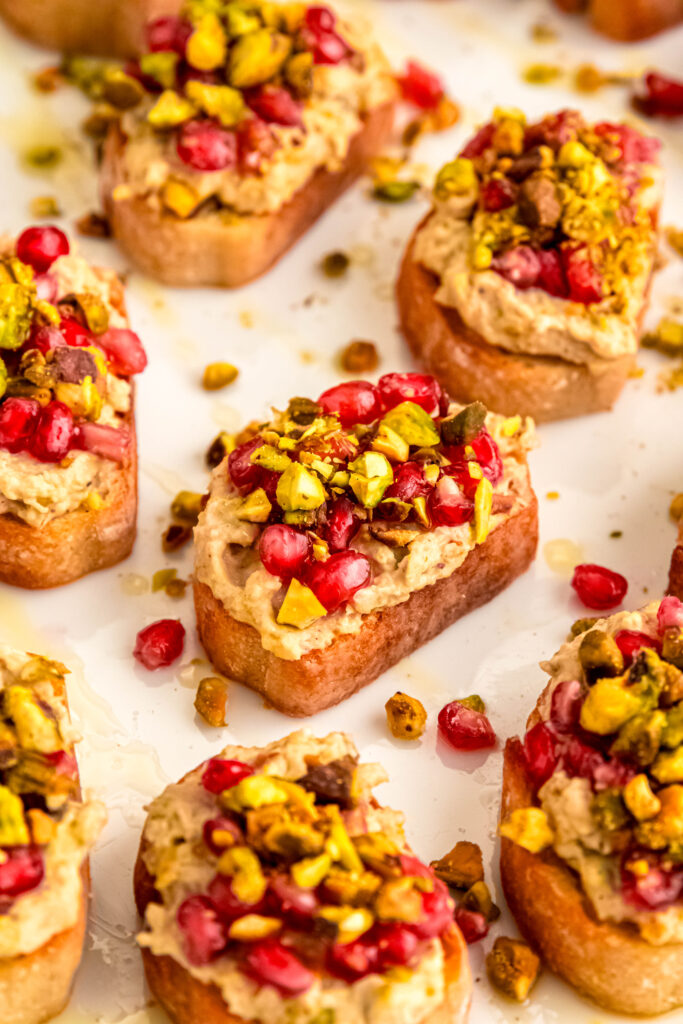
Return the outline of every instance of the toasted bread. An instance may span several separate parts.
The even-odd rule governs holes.
[[[679,599],[683,600],[683,520],[679,528],[678,540],[672,555],[669,578],[668,593],[678,597]]]
[[[618,2],[610,0],[555,0],[557,6],[566,11],[587,11],[592,26],[598,31],[616,40],[623,41],[633,41],[648,38],[683,21],[683,0],[622,0]]]
[[[404,335],[416,359],[438,378],[443,387],[456,399],[462,402],[480,400],[494,411],[508,415],[519,413],[532,416],[537,422],[546,422],[611,409],[635,364],[635,356],[627,355],[611,360],[596,358],[589,364],[575,364],[557,357],[516,354],[491,345],[465,324],[456,310],[439,304],[435,297],[438,287],[437,277],[414,260],[415,234],[403,258],[396,289],[400,323]]]
[[[142,49],[144,42],[144,29],[148,20],[166,15],[178,14],[182,0],[99,0],[95,3],[90,0],[0,0],[0,14],[17,33],[36,44],[63,52],[95,54],[109,56],[133,56]]]
[[[199,213],[186,221],[158,208],[143,197],[113,199],[113,189],[126,183],[122,156],[126,139],[118,127],[111,128],[105,146],[101,174],[102,201],[114,235],[126,254],[141,270],[165,284],[173,286],[211,286],[238,287],[258,277],[270,268],[363,172],[371,158],[379,152],[391,134],[395,104],[387,103],[373,109],[366,115],[362,129],[351,140],[343,166],[337,172],[320,168],[288,202],[275,212],[261,215],[229,216],[214,212]]]
[[[501,841],[501,878],[506,899],[522,933],[551,969],[583,994],[609,1011],[644,1016],[659,1014],[683,1005],[683,944],[652,945],[641,938],[635,926],[599,922],[591,912],[576,875],[552,851],[534,855],[504,837]],[[505,748],[501,818],[505,818],[514,810],[532,805],[534,795],[525,770],[521,742],[511,738]]]
[[[340,635],[330,645],[293,661],[284,660],[263,648],[258,630],[232,617],[206,584],[195,581],[194,592],[199,636],[211,661],[218,670],[261,693],[270,705],[293,717],[312,715],[347,698],[464,615],[491,600],[530,566],[537,544],[537,502],[527,472],[523,508],[490,533],[485,542],[471,550],[462,564],[449,576],[411,594],[406,601],[365,616],[359,633]]]

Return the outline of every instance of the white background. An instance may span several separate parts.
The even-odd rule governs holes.
[[[189,664],[199,656],[190,596],[177,603],[162,594],[126,594],[127,574],[146,576],[170,564],[186,579],[191,571],[191,551],[165,558],[159,545],[171,498],[182,487],[200,490],[207,484],[202,455],[220,427],[233,430],[294,394],[315,396],[340,378],[338,351],[352,338],[373,339],[381,350],[381,372],[411,367],[408,353],[397,332],[392,290],[401,249],[425,208],[423,199],[390,209],[368,198],[366,181],[341,200],[267,278],[237,292],[171,291],[131,273],[128,292],[132,323],[147,347],[151,364],[139,383],[138,425],[141,458],[139,536],[133,557],[120,566],[53,593],[31,594],[0,586],[0,640],[62,659],[72,668],[69,700],[85,739],[79,752],[83,781],[106,801],[111,819],[92,859],[94,896],[85,960],[65,1023],[162,1021],[163,1014],[149,1010],[133,936],[137,926],[131,892],[131,875],[145,803],[168,783],[230,742],[263,743],[285,734],[297,724],[264,707],[258,697],[235,683],[230,690],[229,728],[213,732],[193,715],[194,686],[209,666]],[[542,512],[539,557],[527,575],[491,604],[460,622],[352,699],[306,723],[321,734],[338,727],[352,733],[365,759],[383,761],[392,776],[379,798],[406,811],[410,843],[428,861],[465,837],[480,843],[500,903],[495,836],[501,768],[501,753],[457,755],[436,741],[436,716],[445,701],[477,691],[483,696],[501,741],[520,730],[545,680],[537,664],[560,645],[571,621],[583,613],[566,579],[548,564],[546,544],[562,539],[577,546],[574,560],[596,561],[623,572],[631,582],[626,605],[635,608],[664,588],[675,531],[666,514],[672,494],[681,490],[682,394],[657,394],[657,376],[671,365],[659,355],[644,353],[645,376],[629,382],[615,412],[542,428],[531,466]],[[637,46],[619,46],[592,35],[583,23],[558,15],[548,0],[358,0],[351,8],[373,16],[383,43],[397,65],[411,54],[438,69],[464,113],[454,130],[425,140],[415,155],[435,171],[497,104],[521,106],[531,117],[570,104],[596,119],[627,116],[627,89],[612,86],[589,98],[571,92],[569,73],[557,86],[524,85],[519,72],[531,61],[558,63],[569,72],[585,59],[616,72],[637,72],[648,66],[679,73],[683,30]],[[16,233],[29,222],[31,197],[58,195],[67,226],[96,205],[96,185],[88,150],[77,129],[87,104],[66,90],[46,99],[29,89],[29,71],[46,65],[48,57],[1,32],[0,48],[0,227]],[[507,1021],[605,1024],[616,1019],[578,1000],[569,989],[545,974],[523,1008],[494,997],[481,966],[493,936],[471,950],[475,984],[473,1024]],[[189,632],[185,655],[172,669],[149,674],[130,657],[138,629],[165,616],[180,616]],[[421,698],[429,713],[429,727],[419,743],[403,745],[388,735],[382,705],[397,688]],[[663,141],[668,182],[662,222],[683,227],[682,130],[673,123],[651,122]],[[667,250],[668,266],[657,278],[650,324],[683,294],[683,262]],[[203,392],[198,383],[205,363],[226,358],[240,368],[239,382],[217,396]],[[55,172],[39,174],[22,169],[20,152],[46,141],[65,147],[65,160]],[[332,249],[344,249],[355,261],[345,279],[328,282],[316,268],[320,257]],[[125,269],[113,243],[87,240],[81,248],[93,260]],[[529,27],[542,16],[560,32],[556,44],[533,44]],[[493,932],[513,933],[507,914]]]

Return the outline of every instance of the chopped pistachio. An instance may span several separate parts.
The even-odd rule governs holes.
[[[221,727],[227,724],[226,715],[228,696],[228,685],[226,680],[218,677],[205,677],[199,683],[195,699],[194,706],[199,715],[212,727]]]
[[[666,661],[672,664],[678,668],[683,670],[683,629],[676,627],[665,629],[662,641],[662,654]]]
[[[674,522],[680,522],[683,518],[683,493],[677,493],[671,501],[669,508],[669,515]]]
[[[638,696],[614,679],[604,678],[598,680],[589,691],[581,708],[580,723],[583,728],[599,735],[608,735],[615,732],[643,708],[643,702]]]
[[[139,59],[140,68],[143,74],[155,80],[162,88],[171,89],[176,83],[176,71],[179,55],[173,51],[158,51],[141,55]]]
[[[350,871],[362,872],[363,868],[362,858],[353,843],[341,819],[334,822],[331,828],[326,846],[328,852],[334,861],[340,863],[345,868]]]
[[[527,66],[523,72],[523,80],[529,84],[544,85],[554,81],[561,76],[562,70],[559,66],[545,63],[536,63]]]
[[[24,813],[24,808],[21,798],[13,793],[5,786],[0,786],[0,847],[24,846],[30,843],[30,835]]]
[[[31,200],[30,205],[31,216],[35,219],[47,219],[60,217],[62,212],[57,199],[52,196],[38,196]]]
[[[103,99],[119,110],[126,110],[131,109],[138,105],[144,97],[145,92],[140,82],[120,68],[114,66],[105,69],[101,82],[101,94]],[[173,86],[175,79],[175,75],[172,71],[165,81],[159,80],[161,85],[169,88]],[[160,58],[166,55],[159,53],[146,56],[154,58]],[[174,68],[178,58],[176,53],[169,56],[175,57]],[[141,67],[145,58],[141,57]]]
[[[291,870],[292,879],[297,887],[313,889],[317,888],[330,871],[332,864],[329,854],[323,853],[315,857],[306,858],[292,865]]]
[[[380,422],[395,432],[411,446],[424,447],[430,447],[438,444],[440,439],[438,431],[432,418],[421,406],[411,401],[405,401],[388,412]]]
[[[323,258],[320,265],[322,271],[325,276],[329,278],[336,278],[344,276],[350,265],[350,260],[346,253],[339,251],[332,251]]]
[[[482,714],[486,714],[486,706],[484,701],[478,694],[474,694],[467,697],[457,699],[458,704]]]
[[[683,322],[679,322],[669,318],[662,318],[653,333],[646,333],[641,340],[644,347],[655,349],[663,354],[673,358],[683,356]]]
[[[475,494],[474,505],[474,544],[482,544],[487,538],[490,531],[490,523],[493,495],[493,486],[487,478],[483,477],[479,480]]]
[[[160,129],[172,128],[193,117],[196,112],[196,106],[173,90],[164,90],[148,113],[147,118],[152,127]]]
[[[597,677],[614,677],[619,675],[623,672],[624,666],[623,656],[613,636],[601,630],[591,629],[583,638],[579,646],[578,656],[587,679],[591,682]]]
[[[224,64],[227,54],[227,39],[219,17],[214,13],[210,12],[204,15],[196,26],[187,43],[186,52],[186,59],[191,66],[201,71],[211,71],[220,67]]]
[[[482,914],[488,922],[492,922],[496,920],[500,917],[500,910],[493,901],[488,885],[482,880],[474,883],[465,894],[460,903],[463,908]]]
[[[270,445],[265,444],[255,450],[251,455],[250,460],[252,464],[258,465],[267,470],[282,473],[291,463],[291,459],[285,453]]]
[[[152,592],[155,593],[165,589],[168,584],[177,576],[177,569],[171,568],[155,571],[152,577]]]
[[[178,550],[191,540],[192,536],[192,526],[174,523],[169,525],[162,535],[162,549],[165,553],[169,553]]]
[[[35,145],[25,149],[22,155],[24,161],[28,167],[40,170],[49,170],[55,168],[62,160],[63,156],[63,152],[62,148],[53,144],[45,143]]]
[[[440,428],[442,440],[447,444],[458,445],[469,443],[475,439],[485,425],[487,410],[483,403],[476,401],[466,406],[455,415],[441,421]]]
[[[231,878],[231,887],[236,897],[243,902],[251,904],[259,902],[265,894],[268,884],[257,855],[249,846],[234,846],[227,849],[221,856],[218,862],[218,872]]]
[[[374,184],[372,193],[375,198],[386,202],[395,203],[399,203],[411,199],[420,188],[420,182],[413,180],[397,180],[393,181],[381,181]]]
[[[276,496],[279,506],[286,512],[309,511],[319,508],[326,500],[325,490],[318,477],[298,462],[292,462],[285,470],[279,478],[276,490]]]
[[[278,623],[282,625],[289,625],[301,629],[305,629],[318,619],[324,617],[328,612],[311,590],[294,578],[290,583],[277,616]]]
[[[419,700],[397,691],[386,703],[385,707],[389,728],[393,736],[398,739],[409,740],[417,739],[423,734],[427,720],[427,714],[425,708]]]
[[[96,211],[90,211],[78,219],[75,223],[75,228],[79,235],[92,238],[107,238],[111,237],[111,226],[107,217],[103,214]]]
[[[20,746],[42,753],[53,753],[63,749],[63,743],[57,724],[38,701],[32,689],[18,685],[13,685],[3,691],[5,712],[13,721]]]
[[[291,55],[285,63],[283,71],[285,79],[299,99],[306,99],[311,95],[313,87],[313,54],[308,50]]]
[[[163,205],[182,220],[189,218],[195,211],[201,203],[201,197],[198,192],[187,183],[170,177],[164,184],[161,194]]]
[[[338,907],[324,906],[318,911],[317,918],[333,926],[336,934],[336,941],[342,945],[349,944],[367,932],[374,925],[374,918],[371,912],[365,908]]]
[[[401,874],[399,855],[400,851],[394,842],[381,832],[368,832],[353,838],[353,844],[362,862],[372,871],[384,877],[393,877]]]
[[[628,822],[628,816],[621,790],[615,787],[611,787],[601,791],[593,797],[590,807],[591,814],[597,823],[599,829],[604,832],[614,832],[624,827]]]
[[[623,798],[628,809],[638,821],[648,820],[657,816],[661,809],[661,802],[652,791],[647,774],[641,773],[630,780],[624,788]]]
[[[217,119],[225,127],[232,127],[243,121],[248,114],[248,110],[241,92],[227,85],[216,85],[190,80],[185,87],[185,92],[189,100],[210,117]]]
[[[386,880],[377,894],[374,905],[377,916],[380,920],[415,924],[422,917],[423,911],[422,897],[419,891],[415,888],[413,879],[409,877],[403,877]]]
[[[487,973],[493,985],[504,994],[518,1002],[524,1001],[537,978],[540,970],[540,960],[527,944],[521,941],[501,936],[495,940],[493,948],[486,958]]]
[[[515,809],[501,824],[499,830],[501,836],[508,839],[532,853],[538,853],[552,845],[554,838],[554,833],[543,810],[536,807],[529,807]]]
[[[651,770],[652,775],[661,783],[666,784],[683,782],[683,745],[674,750],[660,753],[655,760]]]
[[[164,589],[167,596],[173,599],[180,599],[184,597],[188,584],[186,580],[174,577],[166,585]]]
[[[193,524],[197,522],[202,506],[203,495],[201,493],[184,490],[179,492],[172,501],[170,509],[173,516],[181,521]]]
[[[260,85],[275,76],[283,66],[292,49],[292,41],[288,36],[263,28],[241,36],[231,48],[228,63],[228,82],[236,88],[242,89]]]
[[[235,436],[222,430],[213,441],[207,451],[205,459],[208,468],[213,469],[217,467],[224,459],[228,455],[236,448]]]
[[[439,860],[430,864],[437,878],[452,886],[462,889],[468,889],[478,882],[483,881],[484,875],[482,852],[478,845],[468,841],[458,841],[452,850]]]
[[[377,349],[373,341],[353,340],[341,352],[341,365],[345,372],[354,373],[369,373],[375,370],[379,361]]]
[[[409,445],[403,438],[384,423],[381,423],[377,433],[373,440],[371,445],[372,449],[381,453],[388,458],[395,462],[404,462],[408,460],[409,456]]]
[[[245,497],[242,501],[236,512],[237,519],[244,521],[255,523],[263,523],[267,521],[272,511],[272,505],[267,495],[266,491],[262,488],[257,488]]]
[[[610,747],[610,752],[614,754],[627,754],[629,758],[644,767],[652,764],[658,753],[664,737],[667,723],[667,716],[662,710],[652,710],[634,716],[620,728],[617,738]]]
[[[247,914],[231,923],[228,933],[230,939],[240,942],[258,941],[278,933],[283,928],[283,922],[276,918],[272,918],[256,914]]]
[[[365,508],[374,508],[379,504],[387,488],[393,481],[393,471],[391,465],[385,455],[377,451],[367,451],[349,464],[350,478],[349,482],[351,489],[358,500]]]
[[[597,618],[586,617],[575,620],[570,629],[570,637],[575,638],[593,627],[598,622]]]
[[[445,200],[452,196],[463,196],[475,191],[478,187],[478,178],[472,161],[467,158],[460,157],[442,167],[436,178],[434,192],[437,199]]]
[[[284,805],[288,799],[287,789],[282,785],[281,781],[263,774],[254,774],[243,779],[235,786],[221,794],[221,801],[226,809],[242,813],[248,810],[274,805]]]
[[[43,811],[38,808],[32,808],[25,813],[29,823],[32,842],[40,846],[44,846],[51,842],[55,837],[57,833],[57,822]]]
[[[215,362],[207,365],[204,371],[202,381],[202,385],[205,390],[217,390],[222,389],[236,380],[239,372],[238,369],[231,364],[226,362]]]
[[[226,26],[229,35],[231,39],[248,33],[256,30],[261,27],[261,21],[257,13],[248,11],[234,4],[230,4],[221,10]]]

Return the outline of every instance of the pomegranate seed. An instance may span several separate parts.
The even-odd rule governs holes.
[[[577,137],[578,131],[582,124],[582,117],[577,111],[565,109],[554,114],[548,115],[535,124],[528,127],[525,134],[525,147],[527,148],[542,144],[548,145],[557,151],[565,142],[571,141]]]
[[[453,747],[458,750],[474,750],[493,747],[497,740],[496,735],[486,715],[464,706],[456,700],[446,705],[440,712],[438,718],[438,726],[441,736]]]
[[[347,428],[359,424],[368,424],[374,422],[381,414],[382,410],[378,388],[366,381],[359,380],[334,386],[321,394],[317,402],[327,414],[337,413],[342,427]]]
[[[130,435],[128,430],[122,427],[116,428],[108,425],[85,421],[77,425],[74,435],[74,445],[101,457],[122,464],[128,459],[130,448]]]
[[[59,228],[52,226],[33,226],[23,231],[16,241],[16,254],[20,261],[32,267],[37,274],[42,274],[48,271],[57,258],[68,254],[70,250],[69,242],[66,236]]]
[[[60,321],[59,330],[63,337],[66,344],[72,347],[88,347],[94,343],[94,338],[89,329],[76,320],[71,318],[64,318]]]
[[[70,751],[62,750],[43,755],[58,775],[75,780],[78,776],[78,765],[75,755]]]
[[[264,444],[263,440],[259,435],[236,447],[230,454],[228,458],[228,472],[231,480],[235,487],[242,488],[253,488],[259,486],[262,476],[262,468],[251,462],[251,454]]]
[[[433,524],[437,526],[449,526],[454,527],[470,521],[474,515],[474,505],[472,500],[465,496],[454,479],[450,476],[442,476],[431,493],[428,502],[428,508]]]
[[[480,192],[481,204],[484,210],[491,212],[498,212],[514,205],[516,198],[516,190],[514,184],[507,179],[499,179],[495,178],[490,180],[483,185]]]
[[[239,169],[245,174],[259,174],[264,163],[269,160],[277,149],[279,144],[270,127],[265,121],[258,117],[253,117],[243,121],[237,128],[237,149]]]
[[[415,373],[390,373],[381,377],[377,385],[384,412],[392,409],[405,401],[410,401],[420,406],[432,417],[436,417],[447,410],[447,401],[437,380],[431,375]]]
[[[336,23],[336,17],[334,13],[330,8],[320,5],[315,5],[308,8],[305,15],[305,24],[307,28],[313,32],[322,33],[334,31]]]
[[[555,738],[548,725],[544,722],[539,722],[527,732],[523,743],[525,764],[527,772],[537,789],[547,781],[553,774],[558,764],[558,759],[555,752]]]
[[[185,630],[180,621],[171,619],[162,619],[147,626],[138,633],[133,653],[134,657],[148,670],[154,670],[171,665],[182,653],[184,646]]]
[[[424,110],[431,110],[436,108],[444,95],[444,88],[439,76],[425,68],[413,60],[408,60],[405,72],[398,79],[402,94],[404,100]]]
[[[216,171],[235,167],[237,163],[237,138],[235,132],[223,128],[215,122],[210,120],[195,121],[184,123],[179,129],[176,148],[178,156],[182,162],[196,170],[203,171]]]
[[[183,937],[183,948],[188,961],[194,966],[203,966],[215,959],[224,949],[227,943],[227,934],[224,924],[219,920],[216,908],[206,896],[195,895],[187,898],[178,908],[176,920]]]
[[[34,889],[42,882],[44,875],[44,860],[40,848],[36,846],[17,846],[1,848],[7,859],[0,863],[0,897],[12,899],[26,892]]]
[[[620,151],[620,161],[627,164],[650,163],[656,162],[661,148],[661,143],[658,139],[644,135],[627,125],[604,122],[594,126],[594,131],[597,135],[605,137],[608,142]]]
[[[406,502],[410,502],[417,497],[429,495],[433,488],[425,479],[423,465],[417,462],[407,462],[398,466],[394,473],[394,480],[384,493],[384,499],[391,498]]]
[[[214,758],[207,762],[202,775],[202,785],[209,793],[218,794],[235,786],[243,779],[252,775],[254,771],[252,767],[239,761]]]
[[[648,911],[660,911],[676,902],[683,892],[683,873],[680,869],[669,871],[653,866],[645,876],[636,876],[626,868],[622,868],[622,896],[627,903],[641,910]]]
[[[188,40],[193,30],[190,22],[178,17],[168,16],[157,18],[149,22],[146,27],[147,43],[150,52],[173,51],[184,57]]]
[[[41,411],[39,403],[33,399],[17,398],[7,398],[0,406],[0,448],[15,453],[25,450],[29,447],[30,441]]]
[[[581,691],[581,683],[577,680],[563,681],[556,686],[552,694],[551,701],[550,724],[559,732],[570,732],[578,723],[583,699]]]
[[[493,258],[491,267],[516,288],[523,290],[536,286],[539,280],[541,269],[541,262],[536,251],[529,246],[521,245]]]
[[[432,892],[422,893],[423,917],[418,923],[412,925],[411,929],[420,939],[427,940],[437,937],[452,925],[454,912],[453,903],[448,893],[447,887],[439,880],[434,879],[434,888]]]
[[[203,827],[203,841],[210,851],[217,856],[224,852],[226,847],[217,843],[214,837],[216,833],[223,832],[229,834],[235,844],[239,845],[244,842],[244,836],[239,826],[232,819],[225,817],[220,817],[206,821]]]
[[[327,504],[325,525],[320,528],[320,535],[327,543],[331,553],[339,552],[347,549],[351,541],[358,531],[361,523],[355,513],[355,506],[346,496],[342,495]]]
[[[217,874],[208,886],[208,892],[212,903],[223,918],[229,921],[235,920],[249,913],[260,913],[265,907],[265,900],[261,899],[253,903],[248,903],[239,899],[234,892],[230,878],[222,874]]]
[[[634,105],[640,112],[650,116],[675,117],[683,115],[683,81],[662,75],[656,72],[649,72],[644,78],[645,95],[634,97]]]
[[[320,906],[320,901],[314,890],[299,888],[287,875],[277,874],[270,879],[269,894],[269,900],[278,914],[294,923],[304,923],[313,917]]]
[[[303,126],[302,114],[303,104],[296,100],[286,89],[273,86],[263,86],[257,91],[250,93],[246,99],[248,105],[263,121],[288,126]]]
[[[336,18],[330,9],[320,6],[314,6],[306,10],[303,34],[306,44],[312,52],[315,64],[336,64],[350,56],[353,52],[346,42],[335,32]]]
[[[607,610],[616,607],[623,601],[628,589],[627,580],[620,574],[603,567],[593,564],[583,564],[576,566],[571,583],[579,598],[586,607],[596,610]]]
[[[470,448],[483,474],[494,486],[503,478],[503,463],[498,446],[485,428],[468,445],[450,446],[443,447],[442,453],[449,460],[449,464],[443,467],[443,472],[456,480],[466,497],[473,498],[476,492],[478,480],[470,474],[469,467],[471,456],[467,449]]]
[[[483,125],[461,151],[459,155],[465,158],[474,159],[482,155],[485,150],[490,147],[495,130],[495,126],[492,122]]]
[[[406,927],[398,924],[378,926],[374,931],[380,969],[384,970],[393,967],[408,965],[416,953],[419,943],[418,936]]]
[[[44,354],[55,349],[66,345],[66,341],[63,334],[58,328],[51,326],[41,326],[33,328],[30,336],[24,347],[26,349],[37,349]]]
[[[435,876],[431,868],[412,855],[403,853],[399,855],[400,864],[403,874],[415,877],[428,878],[434,882]]]
[[[302,571],[306,563],[311,560],[313,547],[310,538],[305,534],[285,524],[275,524],[266,527],[261,535],[259,543],[259,554],[264,567],[271,575],[279,577],[284,580],[288,580],[297,575]]]
[[[637,773],[637,768],[617,758],[611,758],[595,766],[592,780],[594,788],[598,791],[607,788],[623,788]]]
[[[489,926],[485,916],[482,913],[462,907],[458,907],[455,912],[455,921],[468,945],[474,944],[487,936],[489,930]]]
[[[52,303],[57,299],[58,293],[58,280],[53,274],[47,273],[35,275],[33,282],[36,288],[37,297],[41,300]]]
[[[624,659],[625,666],[629,667],[632,663],[636,654],[643,648],[651,648],[661,653],[661,644],[659,640],[639,631],[633,630],[621,630],[614,635],[614,639]]]
[[[540,274],[538,282],[538,286],[553,296],[567,298],[569,291],[560,256],[557,250],[553,249],[537,250],[537,255],[540,262]]]
[[[148,360],[143,346],[138,335],[130,329],[111,328],[103,334],[98,336],[97,343],[103,350],[114,373],[126,376],[130,376],[140,373],[146,368]]]
[[[251,944],[246,950],[243,969],[245,973],[260,985],[272,986],[284,997],[295,997],[309,990],[315,981],[315,975],[287,948],[280,942],[272,939]]]
[[[344,945],[336,943],[329,949],[327,965],[328,970],[332,975],[351,983],[378,971],[379,967],[379,948],[370,942],[359,939]]]
[[[657,616],[658,630],[662,634],[666,629],[676,627],[683,627],[683,603],[676,597],[672,595],[667,595],[661,600],[658,610]]]
[[[584,304],[599,303],[603,299],[602,276],[591,260],[585,248],[578,248],[566,247],[561,250],[561,256],[566,277],[570,300]]]
[[[58,401],[51,401],[48,405],[41,409],[30,440],[30,454],[39,461],[52,463],[59,462],[66,456],[71,448],[74,429],[73,415],[68,406]]]
[[[349,601],[360,590],[370,585],[372,581],[372,573],[370,563],[367,557],[359,552],[348,550],[334,554],[325,562],[317,562],[307,567],[304,576],[304,581],[328,612],[332,612]]]
[[[481,469],[484,476],[495,486],[503,478],[503,463],[499,447],[484,427],[477,436],[469,443],[474,452],[475,458]]]

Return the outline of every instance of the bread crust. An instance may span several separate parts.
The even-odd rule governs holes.
[[[259,692],[277,710],[294,717],[309,716],[344,700],[467,613],[491,600],[529,567],[536,551],[538,531],[537,501],[526,470],[525,507],[491,532],[485,542],[471,550],[464,561],[450,576],[411,594],[407,601],[365,616],[359,633],[340,635],[328,646],[293,661],[283,660],[263,647],[257,629],[232,617],[206,584],[194,581],[194,594],[199,636],[210,659],[218,670]]]
[[[683,600],[683,520],[679,527],[678,539],[672,555],[669,578],[668,593],[678,597],[679,599]]]
[[[683,0],[621,0],[615,4],[614,0],[588,0],[588,13],[592,26],[601,33],[619,41],[633,41],[647,38],[674,26],[683,20]],[[556,5],[566,11],[583,10],[587,4],[572,0],[555,0]]]
[[[538,423],[573,417],[611,409],[635,364],[635,356],[628,355],[612,360],[596,358],[589,364],[575,364],[554,356],[533,356],[508,352],[485,341],[483,337],[465,325],[456,309],[438,304],[435,298],[438,287],[437,277],[414,259],[415,238],[426,222],[427,217],[418,227],[405,252],[397,282],[396,291],[401,329],[415,357],[437,378],[448,393],[461,402],[482,401],[491,409],[506,415],[522,414],[532,416]]]
[[[660,1014],[683,1005],[683,944],[651,945],[641,938],[635,926],[599,922],[593,915],[576,876],[552,851],[534,855],[504,837],[501,841],[500,867],[504,894],[521,932],[552,970],[580,992],[609,1011],[642,1016]],[[516,738],[508,741],[505,749],[501,817],[505,818],[515,809],[530,806],[535,797],[524,767],[522,743]]]
[[[143,50],[146,22],[154,18],[179,13],[182,0],[88,0],[0,0],[0,14],[15,32],[37,45],[66,52],[94,54],[106,56],[133,56]]]
[[[395,106],[393,102],[376,107],[365,116],[363,128],[352,138],[343,166],[337,171],[318,169],[301,189],[285,204],[273,213],[224,218],[218,213],[201,214],[187,220],[181,220],[171,213],[157,209],[143,197],[114,200],[111,196],[115,187],[126,183],[122,157],[125,139],[118,127],[111,128],[105,144],[101,174],[102,201],[114,235],[128,257],[144,272],[167,285],[238,287],[262,275],[301,237],[335,200],[362,174],[370,159],[378,153],[391,134]]]

